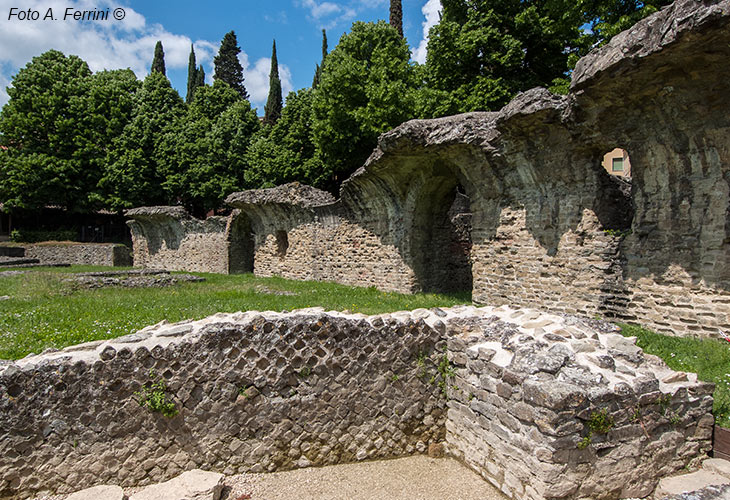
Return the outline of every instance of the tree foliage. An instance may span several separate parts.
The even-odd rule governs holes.
[[[320,63],[316,65],[316,69],[312,85],[312,89],[318,87],[321,77],[321,72],[324,66],[325,60],[328,53],[328,45],[326,31],[325,29],[322,29],[322,58]]]
[[[161,187],[167,173],[164,169],[165,158],[161,151],[161,145],[165,136],[170,129],[185,112],[184,104],[178,93],[172,88],[168,79],[162,74],[153,72],[146,77],[134,100],[133,118],[115,139],[106,160],[106,167],[99,183],[105,200],[105,205],[113,209],[129,208],[134,206],[166,204],[174,200]]]
[[[264,124],[268,125],[274,125],[280,117],[282,112],[283,103],[281,83],[279,75],[275,39],[273,43],[271,62],[271,67],[269,77],[269,92],[267,102],[265,106]]]
[[[414,110],[413,67],[409,64],[410,52],[406,42],[393,27],[383,21],[376,23],[355,22],[350,33],[343,35],[339,43],[328,56],[321,80],[313,99],[313,122],[312,127],[313,141],[321,156],[322,161],[332,169],[332,175],[325,187],[334,191],[339,183],[362,164],[375,146],[378,135],[411,118]]]
[[[247,170],[245,176],[246,185],[251,188],[260,188],[271,187],[290,182],[297,181],[319,187],[329,179],[329,173],[321,162],[311,138],[313,89],[303,89],[297,92],[290,92],[286,100],[286,105],[283,109],[281,117],[273,127],[262,128],[252,139],[246,155]]]
[[[153,59],[150,71],[155,72],[161,73],[162,75],[166,75],[166,71],[163,46],[161,41],[157,41],[155,47]]]
[[[198,69],[193,45],[191,43],[191,49],[189,57],[187,84],[187,89],[185,102],[189,104],[192,100],[196,88],[204,85],[204,71],[201,65],[199,70]]]
[[[547,86],[557,78],[564,77],[568,67],[569,55],[579,49],[580,28],[584,18],[582,4],[567,0],[524,1],[520,0],[444,0],[441,22],[432,28],[429,37],[427,61],[427,80],[430,88],[451,93],[459,104],[459,111],[493,110],[505,105],[515,93],[537,86]]]
[[[227,84],[237,92],[244,99],[249,99],[249,95],[244,85],[243,69],[238,58],[238,54],[242,51],[237,43],[237,39],[234,31],[230,31],[224,36],[218,53],[214,59],[215,72],[213,76],[214,80],[219,80]]]
[[[187,112],[181,115],[166,134],[160,148],[163,177],[162,185],[170,197],[186,206],[195,215],[204,215],[206,211],[217,208],[228,194],[244,187],[244,176],[246,165],[244,156],[250,138],[259,126],[258,118],[248,102],[242,99],[236,91],[222,81],[216,81],[213,86],[206,86],[198,88]]]
[[[133,96],[139,84],[130,70],[107,71],[92,75],[86,63],[76,56],[66,56],[59,51],[51,50],[35,58],[14,77],[8,91],[10,98],[0,114],[0,130],[3,143],[8,149],[0,165],[0,199],[8,209],[19,208],[38,209],[48,205],[58,205],[75,212],[97,208],[103,203],[97,185],[101,177],[109,147],[113,140],[126,126],[133,109]]]

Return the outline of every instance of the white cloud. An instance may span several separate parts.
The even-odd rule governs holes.
[[[259,58],[253,66],[244,65],[244,84],[249,94],[252,105],[258,107],[262,110],[265,103],[268,97],[269,89],[269,74],[271,67],[271,58]],[[285,65],[279,64],[278,69],[282,87],[282,94],[284,98],[293,88],[290,69]]]
[[[319,27],[329,29],[342,22],[350,20],[356,17],[357,11],[355,8],[342,6],[335,3],[325,1],[320,3],[315,0],[296,0],[298,5],[309,10],[308,18],[316,23]]]
[[[191,40],[187,36],[170,33],[161,24],[148,24],[145,18],[130,7],[123,7],[126,16],[120,21],[113,19],[113,11],[120,5],[109,0],[32,0],[24,2],[22,9],[39,11],[39,21],[20,20],[15,17],[9,20],[7,16],[11,8],[18,6],[13,0],[0,0],[0,66],[15,71],[29,62],[33,57],[53,48],[68,54],[77,55],[86,61],[93,72],[106,69],[131,68],[140,79],[148,73],[156,41],[161,40],[164,48],[166,68],[183,68],[187,66]],[[110,10],[109,20],[86,21],[62,20],[68,7],[78,10]],[[197,61],[212,70],[211,62],[218,49],[218,44],[203,40],[194,41]],[[56,20],[42,20],[50,8]],[[0,90],[0,106],[7,102],[7,95]],[[0,72],[0,83],[9,79],[9,74]]]
[[[422,23],[423,29],[422,34],[422,38],[417,48],[413,49],[413,59],[421,64],[425,63],[427,51],[428,35],[430,28],[437,24],[439,21],[441,6],[440,0],[428,0],[421,10],[425,17],[425,21]]]

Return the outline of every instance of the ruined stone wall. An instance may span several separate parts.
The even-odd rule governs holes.
[[[568,96],[557,96],[540,87],[520,94],[499,112],[477,112],[430,120],[412,120],[382,135],[368,162],[342,184],[339,201],[313,188],[295,184],[234,194],[227,202],[240,210],[252,235],[253,262],[244,267],[258,274],[333,281],[402,292],[471,290],[474,301],[486,304],[514,304],[640,323],[665,334],[717,337],[720,330],[730,331],[730,112],[726,98],[730,91],[730,0],[712,1],[678,0],[578,61]],[[225,269],[219,246],[231,241],[230,219],[223,238],[207,235],[193,251],[149,249],[142,230],[136,231],[141,264],[183,269]],[[604,154],[618,146],[628,150],[632,166],[631,184],[611,178],[600,164]],[[449,212],[457,190],[465,191],[471,220],[470,239]],[[199,231],[190,225],[191,238],[198,238]]]
[[[437,328],[438,318],[426,311],[369,317],[307,310],[295,314],[255,313],[219,314],[202,321],[151,327],[126,337],[76,346],[57,352],[0,365],[0,497],[27,498],[41,491],[68,492],[107,482],[126,486],[160,482],[193,467],[224,472],[265,471],[399,456],[425,450],[429,443],[443,440],[445,409],[436,387],[419,375],[418,354],[433,352],[443,341]],[[135,400],[143,384],[162,379],[180,414],[170,419],[141,407]]]
[[[447,321],[448,354],[455,366],[455,381],[449,385],[447,432],[448,449],[511,498],[536,500],[566,498],[589,498],[596,500],[647,496],[654,490],[659,478],[681,471],[711,449],[713,384],[697,383],[695,375],[674,373],[657,357],[644,354],[631,339],[616,335],[606,323],[521,310],[484,308],[480,314]]]
[[[49,244],[45,243],[24,245],[26,257],[38,259],[44,264],[55,264],[62,263],[76,265],[111,266],[130,266],[132,262],[130,250],[127,246],[119,244],[95,243]]]
[[[167,270],[182,270],[202,272],[229,273],[229,245],[227,227],[229,221],[223,217],[210,217],[203,221],[193,218],[181,207],[144,207],[126,211],[126,215],[132,218],[128,223],[131,232],[133,245],[133,261],[135,266]]]
[[[430,443],[446,440],[448,452],[459,457],[514,499],[582,498],[609,499],[649,493],[660,477],[673,473],[710,450],[712,385],[697,382],[695,375],[672,372],[657,358],[645,355],[630,340],[614,333],[610,325],[522,309],[462,307],[422,310],[366,317],[311,309],[286,314],[254,312],[216,315],[200,321],[152,326],[126,337],[84,344],[0,365],[0,498],[26,498],[44,492],[69,492],[105,482],[130,486],[162,481],[193,467],[222,472],[271,471],[425,452]],[[140,391],[161,380],[164,386],[153,387],[170,397],[179,413],[170,419],[139,405]],[[606,435],[595,431],[583,448],[593,413],[605,411],[615,421]]]

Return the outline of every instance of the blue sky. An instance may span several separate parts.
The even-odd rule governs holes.
[[[187,77],[187,65],[190,43],[194,43],[199,65],[203,63],[209,82],[213,72],[212,60],[225,33],[234,29],[242,52],[240,57],[244,70],[245,84],[251,96],[252,103],[262,115],[267,93],[272,42],[275,37],[284,93],[311,85],[315,67],[321,57],[321,29],[326,28],[330,51],[355,20],[369,21],[388,20],[390,0],[355,0],[333,1],[305,0],[241,1],[228,0],[207,6],[198,1],[62,0],[0,0],[0,106],[8,100],[5,89],[14,74],[34,57],[52,48],[80,56],[88,62],[92,71],[130,67],[140,79],[149,72],[155,41],[162,40],[166,55],[167,74],[175,88],[184,96]],[[415,60],[425,61],[425,32],[438,20],[439,0],[403,0],[404,30]],[[92,21],[63,20],[67,8],[82,10],[124,9],[124,20]],[[39,20],[21,20],[18,11],[39,11]],[[55,20],[43,18],[51,8]]]

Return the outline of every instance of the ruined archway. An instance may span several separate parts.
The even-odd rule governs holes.
[[[254,237],[249,218],[243,214],[233,215],[228,232],[229,251],[228,255],[229,265],[229,273],[252,273],[254,268]]]
[[[471,217],[470,200],[456,176],[448,168],[439,168],[416,188],[411,202],[412,218],[409,253],[412,267],[421,291],[437,293],[471,292],[473,283],[471,257]]]

